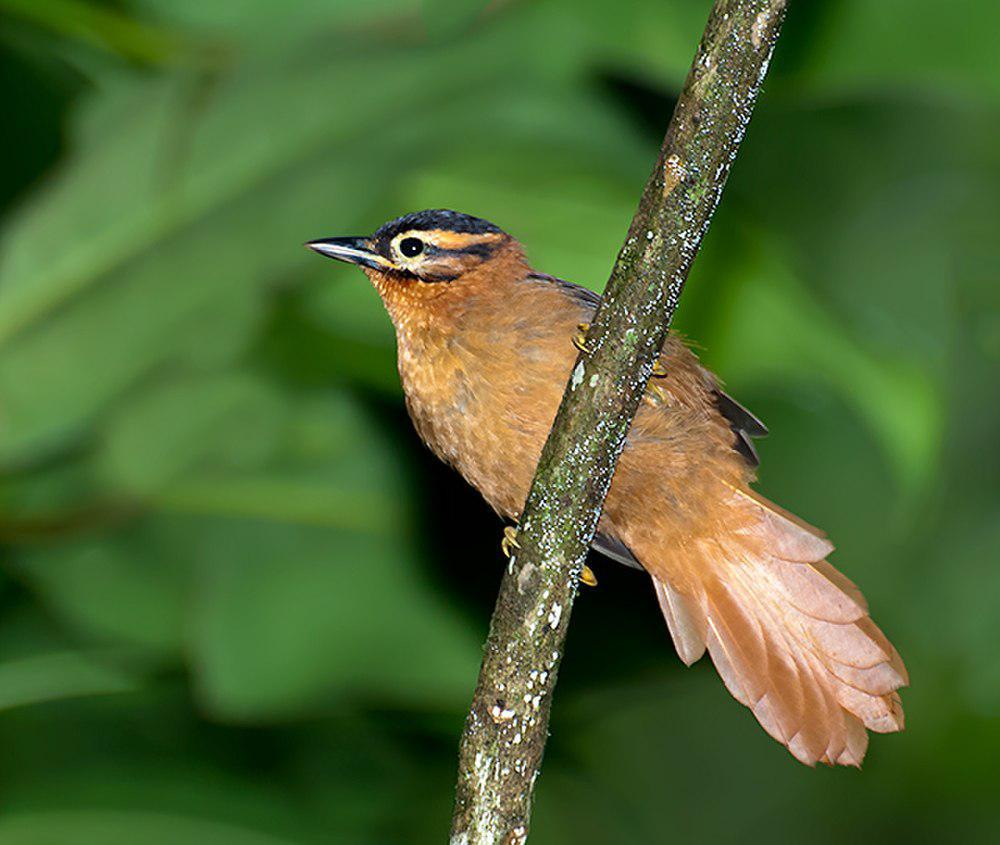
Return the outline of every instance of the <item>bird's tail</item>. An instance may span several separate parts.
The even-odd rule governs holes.
[[[868,615],[867,603],[856,586],[824,559],[834,549],[823,534],[749,490],[733,490],[731,513],[718,535],[640,557],[652,576],[658,598],[679,656],[689,666],[707,650],[731,695],[750,708],[762,726],[804,763],[860,765],[869,742],[866,731],[891,732],[903,729],[903,712],[897,690],[908,683],[907,672],[898,653]]]

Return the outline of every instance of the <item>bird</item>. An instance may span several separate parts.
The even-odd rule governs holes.
[[[866,600],[856,585],[826,560],[834,548],[824,533],[754,491],[758,458],[752,439],[768,433],[762,422],[723,390],[720,380],[702,364],[685,340],[669,332],[617,465],[592,544],[596,551],[648,574],[678,656],[689,667],[707,652],[730,693],[750,710],[764,729],[803,763],[860,766],[868,746],[868,731],[886,733],[904,729],[904,715],[898,690],[910,682],[900,655],[870,617]],[[321,238],[304,244],[318,254],[359,266],[375,288],[396,331],[398,369],[408,411],[419,436],[440,459],[455,467],[504,520],[517,521],[554,417],[600,297],[587,288],[532,269],[521,242],[487,220],[444,208],[410,213],[385,223],[370,236]],[[505,552],[518,542],[509,526],[504,535]]]

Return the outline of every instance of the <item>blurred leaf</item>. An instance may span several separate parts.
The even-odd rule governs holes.
[[[914,590],[913,598],[925,615],[937,614],[948,620],[950,624],[935,629],[916,625],[913,637],[919,637],[924,648],[939,653],[943,661],[951,667],[963,666],[955,692],[965,700],[967,706],[986,717],[995,720],[1000,712],[1000,674],[995,647],[1000,635],[1000,618],[993,611],[1000,599],[1000,571],[995,564],[997,552],[1000,548],[1000,525],[995,518],[1000,504],[995,497],[981,502],[970,502],[952,525],[941,527],[930,540],[937,546],[937,558],[947,558],[953,572],[961,573],[961,577],[952,577],[930,589]],[[921,583],[933,583],[935,560],[931,560],[918,569]]]
[[[83,0],[46,0],[40,3],[29,0],[0,0],[0,11],[16,15],[65,36],[109,50],[131,60],[153,63],[165,63],[183,59],[195,47],[176,34],[146,24],[102,4]]]
[[[459,34],[480,17],[489,6],[488,0],[421,0],[422,13],[428,33],[433,38],[445,38]]]
[[[309,486],[256,488],[261,495],[256,505],[248,503],[237,490],[232,513],[249,517],[236,524],[219,521],[191,523],[182,541],[199,577],[192,645],[200,689],[207,705],[220,715],[242,719],[295,712],[329,697],[351,692],[429,704],[455,701],[466,693],[478,659],[478,646],[457,615],[419,578],[412,518],[401,490],[400,469],[388,444],[350,403],[316,406],[326,418],[304,416],[295,441],[306,447],[297,459],[313,464]],[[419,644],[418,652],[408,651],[406,643]],[[320,462],[327,453],[328,470]]]
[[[912,359],[939,384],[949,379],[947,358],[959,335],[960,301],[975,292],[961,293],[963,277],[981,277],[1000,262],[995,240],[984,233],[985,221],[997,218],[1000,191],[1000,166],[995,151],[979,140],[996,134],[997,117],[970,108],[925,101],[897,101],[875,98],[857,103],[834,102],[815,107],[806,102],[785,103],[762,113],[758,133],[750,136],[728,192],[735,202],[721,210],[723,218],[734,210],[781,237],[789,263],[822,300],[881,356]],[[771,188],[788,180],[789,161],[796,162],[794,183],[778,193]]]
[[[241,719],[292,714],[329,696],[351,692],[427,705],[456,704],[468,693],[478,660],[478,645],[454,612],[422,583],[405,543],[388,538],[355,536],[299,528],[295,530],[245,523],[237,537],[220,526],[199,534],[194,552],[204,576],[195,631],[194,658],[202,700],[218,715]]]
[[[1000,90],[1000,70],[993,58],[995,43],[994,35],[1000,25],[1000,11],[996,5],[969,0],[957,0],[944,7],[932,0],[885,0],[876,4],[860,0],[843,0],[830,5],[825,24],[815,29],[821,36],[811,52],[810,68],[804,75],[814,86],[824,89],[861,91],[891,87],[905,89],[923,88],[937,93],[987,95],[995,102]]]
[[[133,0],[131,5],[143,18],[196,34],[202,39],[215,41],[231,50],[250,51],[255,55],[286,54],[297,49],[312,36],[316,38],[316,48],[333,38],[339,47],[354,37],[364,36],[377,41],[392,34],[396,22],[416,23],[419,0],[367,0],[364,4],[343,0],[299,0],[293,8],[266,0],[242,0],[238,3],[204,3],[197,0],[171,0],[170,4],[155,0]]]
[[[0,822],[0,840],[11,845],[61,845],[68,842],[99,845],[133,845],[139,841],[147,845],[176,845],[183,842],[211,842],[221,845],[287,845],[294,841],[269,835],[261,832],[203,819],[137,811],[108,811],[96,810],[54,811],[9,815]]]
[[[419,578],[412,516],[403,492],[401,470],[395,450],[355,403],[333,395],[319,402],[300,402],[288,416],[275,460],[281,472],[206,471],[194,467],[188,455],[171,465],[172,480],[153,501],[174,516],[151,516],[110,538],[25,551],[19,571],[59,615],[90,639],[123,642],[171,655],[191,654],[204,703],[219,717],[246,719],[295,714],[332,696],[354,693],[436,705],[462,699],[475,672],[479,647],[457,614]],[[153,455],[190,451],[170,442],[174,432],[153,448]],[[226,401],[226,391],[217,387],[203,407]],[[142,451],[144,425],[138,424],[136,450]],[[419,643],[419,652],[408,652],[405,643]],[[165,458],[154,456],[151,466],[158,469]]]
[[[113,540],[93,540],[40,548],[24,555],[20,570],[22,575],[48,604],[49,609],[86,638],[105,643],[122,643],[172,656],[179,653],[183,638],[189,564],[186,558],[164,555],[147,530],[134,529],[116,534]]]
[[[176,380],[154,387],[128,406],[110,424],[102,456],[98,458],[113,487],[142,495],[153,492],[193,467],[221,470],[250,468],[261,464],[275,448],[282,414],[281,398],[261,382],[241,375]]]
[[[686,76],[709,14],[710,6],[706,3],[689,0],[665,3],[658,0],[634,0],[624,3],[562,1],[559,24],[563,39],[576,40],[586,45],[590,64],[604,71],[611,70],[634,81],[652,82],[677,92]],[[659,117],[665,130],[669,115]]]
[[[39,655],[0,663],[0,710],[71,697],[114,694],[133,691],[138,687],[134,678],[100,660],[97,655],[92,657],[80,652],[64,652]]]
[[[862,415],[881,442],[902,486],[912,492],[925,487],[938,460],[943,428],[943,400],[932,381],[921,370],[905,361],[876,357],[834,320],[811,297],[775,250],[757,247],[742,260],[739,273],[745,280],[736,288],[713,352],[726,376],[746,383],[756,378],[793,378],[823,379]]]

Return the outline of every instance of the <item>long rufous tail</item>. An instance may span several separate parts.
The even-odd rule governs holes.
[[[732,522],[720,536],[695,540],[677,548],[640,558],[650,573],[679,657],[689,666],[707,650],[732,696],[750,708],[762,726],[803,762],[860,766],[869,741],[866,729],[882,733],[902,730],[905,719],[897,690],[909,681],[900,655],[869,617],[867,603],[858,588],[824,559],[834,548],[822,534],[748,489],[732,491]]]

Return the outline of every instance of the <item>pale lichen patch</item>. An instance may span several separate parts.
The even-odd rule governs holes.
[[[517,579],[517,584],[519,592],[523,594],[527,590],[537,571],[537,567],[531,563],[527,563],[518,574]]]
[[[664,180],[663,193],[664,199],[671,194],[674,190],[687,176],[687,171],[682,161],[678,155],[672,154],[665,159],[663,176]]]
[[[518,825],[510,831],[504,841],[503,845],[525,845],[527,838],[527,831],[526,827],[522,825]]]
[[[764,41],[768,26],[770,22],[770,15],[768,9],[763,9],[756,17],[750,31],[751,42],[755,50],[759,49]]]
[[[489,714],[495,723],[499,724],[513,719],[517,712],[511,708],[504,707],[501,701],[490,708]]]

